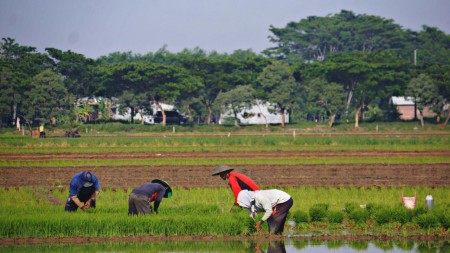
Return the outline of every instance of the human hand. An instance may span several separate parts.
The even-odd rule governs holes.
[[[87,212],[85,211],[89,208],[85,205],[80,208],[83,212]]]
[[[89,208],[91,204],[91,200],[90,198],[87,202],[86,200],[84,207]]]

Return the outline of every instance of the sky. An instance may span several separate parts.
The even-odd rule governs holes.
[[[375,15],[387,19],[392,19],[403,28],[421,32],[423,25],[435,27],[450,35],[450,0],[272,0],[0,0],[0,38],[13,38],[19,45],[36,47],[37,51],[42,52],[48,47],[79,53],[93,59],[115,52],[129,52],[142,55],[165,47],[168,51],[176,53],[186,49],[200,48],[208,52],[231,53],[236,50],[252,50],[255,54],[275,45],[269,41],[270,26],[281,28],[291,21],[297,22],[310,16],[324,16],[337,14],[342,10],[349,10],[357,14]]]

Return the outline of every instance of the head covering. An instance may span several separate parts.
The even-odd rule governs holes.
[[[233,169],[234,171],[234,169],[228,166],[224,165],[220,165],[216,168],[215,168],[212,174],[212,176],[220,175],[220,174],[232,171]]]
[[[154,179],[150,182],[153,183],[158,183],[164,186],[165,187],[167,187],[166,191],[163,197],[166,198],[170,198],[172,195],[172,190],[169,184],[165,181],[161,179]]]
[[[255,198],[255,191],[241,190],[238,195],[237,201],[238,205],[242,207],[247,209],[250,216],[254,219],[256,218]]]
[[[85,187],[89,187],[93,185],[92,175],[91,172],[87,171],[83,171],[82,173],[82,177],[81,178],[84,184],[82,185]]]

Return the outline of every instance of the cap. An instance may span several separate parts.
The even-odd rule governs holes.
[[[154,179],[150,182],[153,183],[158,183],[164,186],[165,187],[167,187],[166,191],[164,195],[164,198],[170,198],[172,195],[172,190],[168,182],[165,181],[161,179]]]
[[[81,176],[83,182],[84,182],[83,186],[85,187],[89,187],[93,185],[92,176],[91,172],[87,171],[83,171],[82,176],[82,178]]]
[[[226,165],[219,165],[217,168],[216,167],[212,173],[212,176],[215,176],[226,172],[230,172],[230,171],[234,170],[234,169]]]

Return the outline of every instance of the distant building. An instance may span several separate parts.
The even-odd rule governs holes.
[[[259,100],[257,100],[255,104],[249,108],[243,110],[237,114],[238,121],[239,119],[240,124],[244,125],[265,124],[282,124],[282,115],[279,109],[273,104]],[[218,123],[222,124],[224,120],[234,118],[233,111],[229,110],[221,113],[221,118]],[[285,110],[285,124],[289,123],[289,113]]]
[[[415,119],[416,115],[418,118],[420,114],[419,112],[416,108],[415,104],[412,98],[410,97],[402,97],[392,96],[389,101],[389,104],[391,104],[395,106],[400,116],[398,117],[402,120],[411,120]],[[423,114],[424,118],[432,118],[436,116],[436,115],[429,107],[425,107],[423,111]]]

